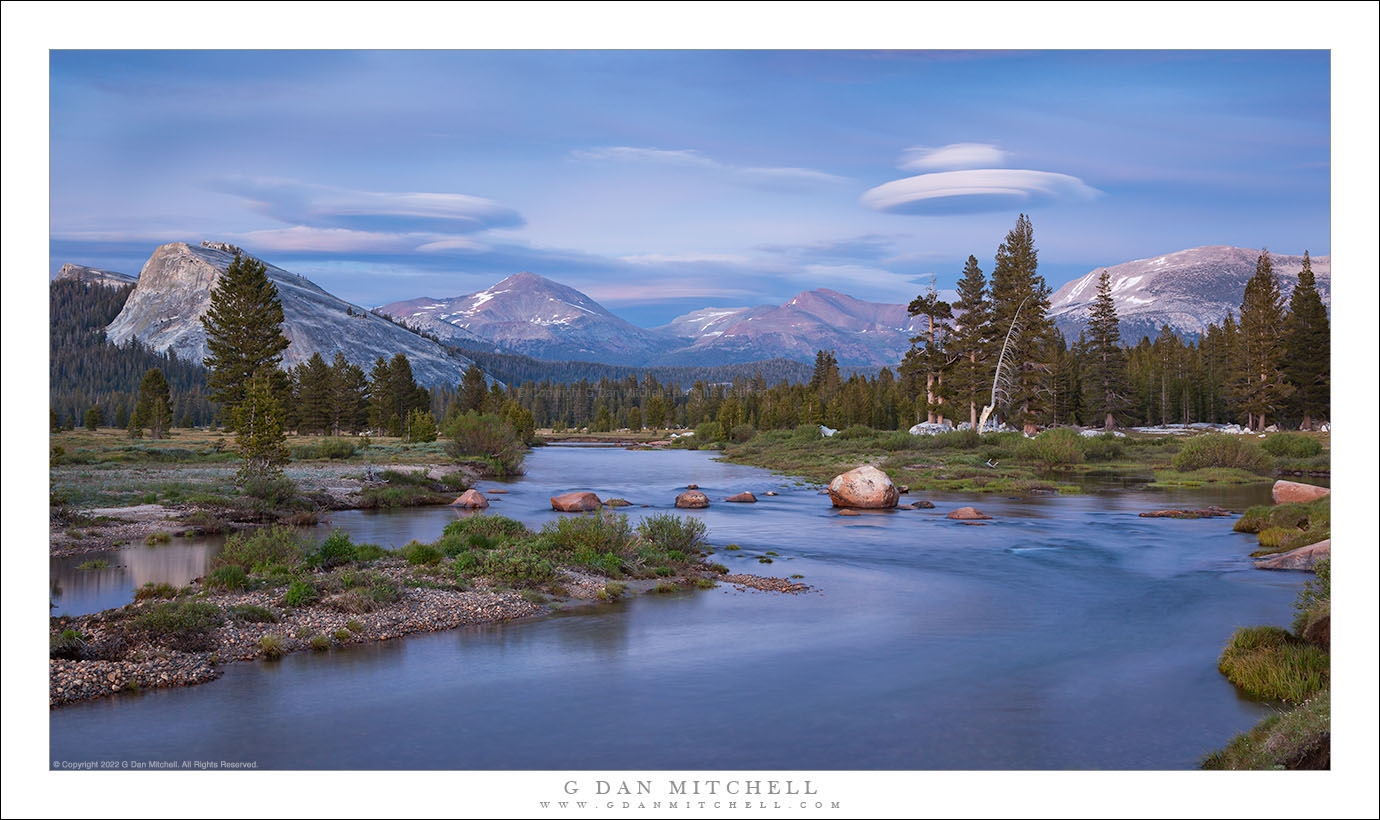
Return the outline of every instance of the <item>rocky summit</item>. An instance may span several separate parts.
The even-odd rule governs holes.
[[[1059,288],[1050,298],[1050,316],[1067,338],[1075,339],[1086,326],[1102,270],[1108,271],[1119,319],[1122,339],[1130,345],[1145,337],[1154,337],[1165,324],[1181,335],[1195,337],[1203,333],[1209,324],[1220,324],[1229,311],[1238,318],[1246,284],[1255,272],[1259,250],[1227,246],[1206,246],[1095,269]],[[1271,254],[1273,268],[1286,300],[1295,287],[1303,256]],[[1330,256],[1315,256],[1309,260],[1323,304],[1330,305]]]
[[[53,278],[53,281],[64,281],[68,280],[114,287],[122,287],[137,284],[136,278],[127,274],[84,266],[66,263]]]
[[[297,365],[319,352],[329,361],[338,352],[368,371],[376,359],[402,353],[409,358],[415,378],[423,384],[458,383],[471,361],[449,351],[440,344],[333,296],[306,278],[265,262],[267,275],[277,288],[285,316],[283,331],[291,343],[284,356],[285,366]],[[177,241],[158,247],[142,268],[136,286],[118,317],[107,328],[108,339],[119,345],[135,339],[157,351],[172,351],[180,358],[199,362],[207,355],[205,331],[200,320],[209,307],[213,289],[240,249],[224,243],[204,242],[198,247]]]

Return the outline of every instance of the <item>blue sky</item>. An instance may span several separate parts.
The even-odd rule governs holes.
[[[51,271],[68,261],[134,273],[157,245],[171,241],[227,240],[361,304],[468,293],[525,269],[577,287],[635,323],[650,327],[697,307],[784,302],[801,290],[823,286],[876,301],[907,302],[929,281],[950,289],[969,253],[989,272],[994,251],[1021,210],[1033,218],[1043,273],[1053,287],[1099,266],[1212,243],[1329,254],[1329,60],[1327,52],[856,52],[742,51],[492,52],[95,52],[51,52]]]

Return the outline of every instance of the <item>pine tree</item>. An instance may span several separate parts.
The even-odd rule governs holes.
[[[84,418],[84,423],[86,428],[91,431],[95,431],[98,427],[104,423],[104,417],[101,408],[97,405],[92,405],[86,412]]]
[[[1327,415],[1330,407],[1330,325],[1326,310],[1317,291],[1309,255],[1306,250],[1296,286],[1290,298],[1285,345],[1285,375],[1294,389],[1293,408],[1301,417],[1301,429],[1311,428],[1314,417]]]
[[[956,360],[949,374],[949,385],[955,400],[961,404],[967,404],[970,425],[976,427],[980,409],[985,403],[991,380],[991,305],[987,298],[985,278],[976,258],[970,255],[957,286],[958,298],[953,306],[956,328],[949,347]]]
[[[810,385],[810,389],[826,401],[837,390],[840,379],[838,364],[833,351],[817,350],[814,369]]]
[[[410,443],[422,443],[435,441],[437,437],[437,426],[434,417],[429,410],[415,408],[408,414],[406,426],[405,440]]]
[[[331,366],[332,399],[331,404],[332,429],[337,434],[343,431],[357,433],[369,426],[369,385],[362,368],[346,360],[343,353],[337,352]]]
[[[1247,283],[1241,308],[1240,329],[1241,368],[1238,374],[1237,390],[1241,398],[1241,408],[1246,412],[1248,425],[1255,429],[1264,429],[1268,415],[1282,410],[1294,387],[1285,381],[1283,372],[1285,316],[1284,303],[1268,252],[1263,250],[1258,258],[1256,273]]]
[[[326,434],[332,432],[334,424],[333,401],[334,387],[331,369],[320,353],[316,351],[308,360],[296,369],[298,387],[297,408],[297,430],[303,434]]]
[[[1124,412],[1129,404],[1129,388],[1126,382],[1126,363],[1119,332],[1119,320],[1112,294],[1109,274],[1105,269],[1099,277],[1096,295],[1091,308],[1087,331],[1087,358],[1084,364],[1084,377],[1089,399],[1088,410],[1096,414],[1106,430],[1113,430],[1117,425],[1116,416]]]
[[[917,296],[908,306],[908,315],[925,317],[921,334],[911,338],[911,348],[902,367],[903,373],[914,374],[913,382],[918,383],[918,376],[923,374],[925,382],[925,402],[927,421],[934,424],[942,415],[943,395],[938,383],[948,362],[944,344],[947,333],[945,322],[953,318],[952,305],[939,299],[932,282],[927,291]]]
[[[246,386],[245,396],[235,410],[236,439],[242,462],[237,478],[242,483],[257,478],[276,476],[281,473],[281,466],[287,462],[289,457],[283,426],[282,409],[276,397],[271,375],[266,367],[252,376]]]
[[[653,393],[649,398],[646,406],[645,421],[648,427],[654,430],[662,429],[665,424],[666,416],[666,412],[665,403],[659,393]]]
[[[461,398],[459,407],[461,412],[478,411],[483,407],[484,400],[487,394],[487,386],[484,374],[477,364],[471,364],[464,372],[460,386]]]
[[[1034,245],[1032,225],[1028,217],[1022,214],[997,251],[991,282],[994,337],[1003,338],[1014,324],[1018,331],[1011,333],[1005,368],[1009,374],[1003,403],[1011,415],[1011,420],[1022,425],[1026,432],[1034,432],[1038,421],[1048,416],[1050,390],[1049,344],[1054,329],[1047,318],[1050,289],[1038,272],[1038,252]]]
[[[219,278],[208,309],[201,320],[205,329],[208,354],[203,363],[207,370],[207,390],[212,400],[221,402],[227,415],[234,417],[234,409],[244,398],[249,380],[265,366],[278,368],[289,342],[281,330],[284,314],[276,287],[267,277],[265,264],[257,260],[237,254],[228,268]],[[271,386],[278,393],[274,399],[282,401],[282,381]]]
[[[160,368],[151,368],[146,373],[141,383],[133,417],[135,426],[150,428],[150,438],[161,439],[166,437],[171,426],[173,417],[169,386]]]

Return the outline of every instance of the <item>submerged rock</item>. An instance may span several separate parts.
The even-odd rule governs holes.
[[[1277,480],[1272,489],[1272,498],[1275,504],[1290,503],[1306,503],[1330,495],[1330,488],[1284,480]]]
[[[697,490],[687,490],[676,497],[675,504],[676,508],[687,508],[691,509],[706,508],[709,506],[709,500],[705,494]]]
[[[912,506],[917,509],[933,509],[935,506],[933,502],[921,499],[910,502]]]
[[[550,498],[553,510],[567,512],[580,512],[594,510],[602,506],[602,502],[595,493],[586,491],[577,491],[563,494]]]
[[[481,509],[486,508],[490,505],[487,499],[479,490],[471,489],[466,491],[452,502],[450,506],[475,509]]]
[[[975,508],[970,506],[965,506],[952,511],[947,515],[947,519],[963,521],[990,520],[992,517],[983,513]]]
[[[732,495],[724,499],[726,502],[745,503],[756,503],[757,499],[753,493],[746,491]]]
[[[1255,568],[1277,570],[1298,570],[1313,571],[1317,562],[1321,560],[1330,558],[1330,538],[1311,545],[1304,546],[1291,551],[1266,557],[1255,562]]]
[[[844,508],[839,511],[838,515],[843,516],[859,516],[860,514],[857,510],[850,508]]]
[[[839,475],[832,480],[827,490],[834,506],[875,509],[895,507],[898,502],[899,493],[887,474],[874,466],[863,466]]]

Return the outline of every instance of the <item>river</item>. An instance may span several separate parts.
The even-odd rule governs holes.
[[[666,510],[685,483],[697,483],[716,504],[684,513],[705,520],[717,560],[736,572],[802,576],[815,590],[799,596],[720,589],[641,597],[589,611],[229,666],[223,678],[197,687],[152,690],[63,707],[49,716],[53,760],[255,760],[261,768],[499,769],[1180,769],[1257,722],[1271,707],[1242,698],[1215,669],[1217,654],[1236,626],[1288,622],[1303,574],[1256,571],[1247,557],[1253,539],[1231,532],[1231,519],[1140,519],[1138,511],[1213,504],[1236,508],[1268,502],[1269,485],[1181,490],[1109,488],[1080,496],[1004,496],[925,493],[937,509],[837,516],[817,490],[757,468],[720,463],[708,452],[548,446],[529,453],[526,476],[506,484],[490,510],[537,525],[553,516],[547,497],[576,488],[652,506],[624,508],[631,517]],[[145,581],[184,583],[203,572],[219,543],[174,543],[113,553],[109,570],[76,570],[73,559],[53,558],[54,613],[120,606]],[[430,508],[391,512],[338,511],[329,522],[361,540],[399,547],[412,539],[434,540],[455,510]],[[973,504],[994,517],[989,526],[965,526],[943,518],[948,509]],[[758,504],[717,503],[743,489],[757,493]]]

